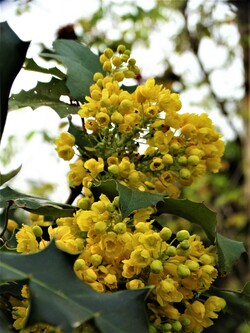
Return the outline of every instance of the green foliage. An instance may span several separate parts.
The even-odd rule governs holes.
[[[150,206],[154,206],[159,202],[163,200],[163,196],[162,195],[147,193],[148,192],[143,192],[133,189],[131,189],[123,185],[118,183],[117,185],[120,198],[120,204],[123,218],[127,217],[128,216],[135,210],[140,208],[144,208]]]
[[[31,296],[31,306],[29,315],[27,325],[31,325],[39,322],[45,322],[56,326],[60,325],[65,333],[70,333],[75,328],[91,318],[94,319],[96,326],[104,333],[129,333],[134,330],[138,332],[147,332],[147,324],[144,301],[148,293],[148,288],[138,290],[124,291],[111,294],[101,294],[93,291],[92,288],[86,285],[78,279],[74,274],[69,256],[56,248],[55,244],[52,242],[48,247],[41,251],[31,255],[21,255],[10,253],[2,253],[0,266],[1,276],[1,281],[21,280],[28,279],[28,283]],[[128,318],[133,318],[133,320],[128,320]]]
[[[8,102],[10,90],[14,80],[16,76],[20,70],[23,64],[30,42],[25,42],[19,39],[19,38],[13,31],[9,26],[7,22],[0,22],[0,35],[1,33],[0,44],[1,53],[0,62],[0,78],[1,82],[0,97],[0,117],[1,121],[0,134],[0,141],[2,136],[2,135],[7,115],[8,107]]]
[[[219,268],[221,272],[230,272],[232,268],[241,255],[241,254],[245,252],[245,248],[242,242],[236,241],[223,236],[218,233],[216,235],[216,240],[217,248],[219,259]]]
[[[93,53],[89,48],[81,44],[71,40],[58,40],[53,43],[54,50],[54,54],[49,53],[49,54],[44,53],[43,56],[54,59],[62,63],[67,69],[67,78],[66,85],[68,88],[70,93],[70,97],[83,102],[85,97],[85,96],[89,94],[89,88],[93,81],[93,74],[98,71],[102,73],[102,68],[100,64],[98,56]]]
[[[50,81],[45,83],[41,82],[37,83],[36,87],[28,91],[23,90],[17,94],[11,95],[9,104],[10,106],[10,110],[14,110],[28,106],[29,106],[34,110],[42,105],[50,107],[56,111],[61,118],[66,117],[70,113],[75,114],[80,108],[74,104],[68,104],[59,100],[62,95],[68,95],[69,93],[68,89],[65,84],[65,81],[52,77]]]
[[[1,186],[5,183],[10,180],[18,174],[21,169],[22,166],[20,165],[19,167],[11,171],[6,174],[2,174],[0,171],[0,186]]]
[[[8,203],[12,203],[12,208],[21,208],[30,212],[43,215],[60,217],[65,216],[72,216],[76,208],[70,205],[57,203],[52,202],[43,198],[35,197],[17,192],[8,187],[4,187],[6,188],[0,189],[0,208],[4,208],[7,207]]]

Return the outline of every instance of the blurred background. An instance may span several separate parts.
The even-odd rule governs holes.
[[[218,214],[218,231],[231,238],[243,241],[248,250],[250,239],[250,125],[249,80],[249,47],[250,43],[249,26],[250,9],[248,0],[167,0],[163,1],[151,0],[93,0],[89,1],[73,0],[32,0],[14,1],[1,1],[1,21],[7,20],[10,26],[22,40],[31,41],[27,56],[44,65],[44,60],[39,57],[39,53],[45,48],[50,49],[54,40],[61,38],[77,40],[85,44],[98,54],[108,47],[115,48],[121,43],[132,49],[132,54],[141,70],[139,81],[143,82],[150,77],[155,77],[157,82],[180,94],[183,105],[182,112],[198,113],[207,112],[224,138],[226,146],[221,173],[203,176],[198,182],[185,190],[185,195],[188,199],[204,203]],[[26,108],[9,112],[0,149],[0,168],[3,173],[22,165],[22,169],[16,178],[10,181],[8,185],[21,192],[36,194],[49,198],[55,201],[65,202],[69,192],[66,179],[68,164],[57,157],[53,143],[62,127],[66,129],[67,120],[59,118],[53,110],[47,107],[40,107],[36,109]],[[223,280],[223,288],[238,290],[249,278],[249,268],[247,259],[244,255],[236,269]],[[14,82],[12,93],[18,93],[21,89],[28,90],[36,86],[37,81],[48,82],[51,78],[45,74],[39,74],[22,69]],[[222,332],[242,333],[249,332],[249,327],[236,312],[232,316],[222,317],[220,324],[205,332]]]

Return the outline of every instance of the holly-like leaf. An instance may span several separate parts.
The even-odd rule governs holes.
[[[60,62],[67,68],[67,80],[66,84],[70,92],[70,96],[84,103],[85,96],[89,94],[89,88],[93,83],[93,74],[96,72],[102,72],[102,67],[100,63],[97,55],[92,52],[89,48],[73,40],[69,40],[59,39],[54,42],[53,45],[55,53],[54,54],[48,53],[50,54],[43,53],[42,56],[58,60]]]
[[[39,72],[39,73],[50,74],[59,78],[63,80],[64,79],[66,78],[66,75],[62,72],[56,67],[45,68],[40,66],[31,58],[27,58],[25,61],[24,65],[24,69],[27,70]]]
[[[129,188],[119,183],[117,183],[117,188],[119,193],[121,210],[123,218],[124,218],[128,216],[135,210],[140,208],[144,208],[150,206],[155,206],[158,202],[163,201],[163,195],[148,193],[149,192],[144,192],[134,189]]]
[[[216,241],[218,256],[218,260],[219,270],[221,273],[225,273],[230,272],[233,267],[237,261],[240,257],[246,250],[243,243],[239,241],[233,240],[221,235],[221,234],[217,233],[216,236]]]
[[[1,85],[0,94],[0,141],[2,136],[2,135],[7,115],[9,94],[13,83],[23,64],[30,42],[25,42],[20,39],[10,27],[7,22],[0,22],[0,47],[1,51],[0,62],[0,87]]]
[[[216,213],[207,208],[203,203],[197,203],[186,199],[182,199],[164,198],[164,202],[160,202],[157,206],[157,214],[162,214],[166,213],[175,215],[183,218],[187,220],[192,223],[194,223],[201,226],[205,232],[209,240],[214,244],[215,238],[216,226],[217,222],[216,217]],[[161,223],[160,219],[159,221],[160,225]]]
[[[0,189],[0,209],[8,206],[8,202],[12,202],[11,208],[21,208],[33,213],[38,214],[50,216],[60,217],[65,216],[72,216],[76,209],[77,208],[70,205],[65,204],[55,203],[43,198],[23,194],[13,190],[9,187],[4,187],[6,188]]]
[[[62,118],[67,116],[70,114],[76,114],[80,107],[75,104],[68,104],[60,101],[60,97],[63,95],[69,96],[69,91],[66,85],[65,80],[61,80],[53,77],[49,82],[38,82],[35,88],[28,91],[22,90],[17,94],[11,95],[9,102],[9,109],[14,110],[28,106],[35,110],[37,108],[42,106],[46,106],[50,107],[56,111],[58,115]]]
[[[117,189],[117,183],[114,181],[116,180],[109,180],[105,181],[102,181],[98,186],[94,185],[91,187],[91,191],[93,194],[95,201],[98,201],[101,194],[105,194],[109,199],[111,202],[117,195],[118,197],[119,193]]]
[[[6,174],[2,174],[0,171],[0,186],[1,186],[5,183],[10,180],[18,174],[21,169],[22,166],[20,165],[19,167],[11,171]]]
[[[29,277],[29,285],[31,297],[31,306],[27,326],[39,322],[44,322],[55,326],[59,325],[63,329],[65,333],[71,333],[73,329],[89,319],[94,318],[96,326],[104,333],[120,333],[141,332],[147,332],[147,318],[145,310],[145,299],[149,291],[148,288],[133,290],[122,291],[111,294],[103,294],[93,291],[92,288],[85,284],[76,277],[73,271],[71,261],[71,256],[57,249],[53,241],[49,246],[43,250],[33,254],[23,255],[6,252],[1,254],[0,271],[0,278],[2,281],[15,280],[22,280]]]

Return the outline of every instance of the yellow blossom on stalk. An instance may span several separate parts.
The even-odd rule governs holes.
[[[59,156],[65,160],[71,160],[73,157],[75,152],[74,151],[72,147],[73,147],[75,143],[75,139],[74,136],[67,132],[62,132],[57,140],[55,140],[56,150]]]
[[[16,233],[17,245],[17,252],[28,253],[32,253],[38,251],[39,247],[39,244],[33,231],[31,227],[27,225],[23,225],[21,229]]]

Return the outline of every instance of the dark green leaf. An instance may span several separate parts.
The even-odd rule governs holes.
[[[158,202],[163,201],[163,196],[158,194],[154,194],[146,192],[143,192],[135,189],[131,189],[119,183],[117,183],[117,188],[119,193],[121,210],[123,218],[127,217],[128,216],[135,210],[140,208],[144,208],[150,206],[155,206]]]
[[[216,213],[207,208],[203,203],[198,203],[190,201],[186,199],[179,199],[165,198],[163,203],[162,201],[157,205],[158,213],[162,214],[166,213],[175,215],[183,218],[189,221],[189,222],[197,224],[201,226],[205,232],[209,240],[214,243],[215,239],[216,223],[217,225],[216,217]]]
[[[219,270],[221,273],[230,272],[232,268],[243,253],[246,251],[243,243],[241,242],[230,239],[217,233],[216,236],[216,243],[217,247],[218,257]]]
[[[60,325],[65,333],[72,332],[74,327],[76,327],[90,318],[94,318],[97,327],[104,333],[120,333],[141,332],[147,332],[147,319],[145,311],[145,299],[149,291],[149,288],[123,291],[111,294],[102,294],[95,292],[88,286],[79,280],[75,275],[72,268],[71,257],[65,253],[57,249],[53,241],[49,246],[42,251],[33,254],[23,255],[6,252],[1,254],[0,270],[1,274],[1,280],[22,280],[26,277],[29,277],[29,284],[31,296],[31,306],[28,324],[33,324],[37,322],[45,322],[54,325]]]
[[[250,303],[250,282],[247,282],[244,287],[243,290],[243,294],[247,296],[249,300],[249,305]]]
[[[50,74],[57,77],[61,79],[65,79],[66,77],[67,76],[56,67],[49,68],[45,68],[38,65],[32,58],[28,58],[27,60],[26,58],[24,65],[24,69],[38,72],[48,74]]]
[[[72,123],[72,117],[70,116],[68,117],[69,121],[69,125],[68,132],[74,136],[75,138],[75,144],[79,147],[83,154],[84,156],[84,151],[89,148],[94,148],[97,143],[96,138],[93,136],[87,133]]]
[[[75,207],[69,205],[57,203],[52,202],[43,198],[28,195],[17,192],[8,187],[4,187],[6,188],[0,189],[0,208],[6,207],[9,201],[13,202],[12,208],[21,208],[37,214],[59,217],[66,216],[72,216],[76,209]]]
[[[14,80],[16,76],[20,70],[23,64],[30,42],[25,42],[21,40],[9,26],[7,22],[0,22],[0,48],[1,52],[0,61],[0,117],[0,141],[1,139],[7,115],[9,94]]]
[[[102,72],[102,67],[99,61],[98,56],[93,53],[89,48],[75,41],[71,40],[64,40],[62,39],[54,41],[53,46],[56,54],[42,54],[42,56],[51,58],[60,61],[67,69],[67,83],[66,83],[72,97],[84,103],[85,96],[89,94],[89,88],[92,83],[93,85],[93,74],[96,72]]]
[[[58,115],[62,118],[67,116],[70,114],[76,114],[80,107],[73,104],[67,104],[59,100],[62,95],[68,96],[69,92],[64,80],[56,79],[54,76],[50,81],[46,83],[40,82],[37,83],[36,87],[28,91],[23,90],[17,94],[11,95],[9,103],[10,110],[14,110],[25,107],[29,106],[34,110],[39,107],[44,106],[50,107],[56,111]]]
[[[103,181],[97,186],[92,186],[91,189],[92,192],[96,201],[98,201],[101,194],[105,194],[111,201],[117,196],[119,195],[118,191],[117,190],[117,183],[113,180],[106,180],[108,181]]]
[[[1,174],[1,171],[0,174],[0,186],[1,186],[5,183],[10,180],[18,174],[21,169],[22,166],[20,165],[19,167],[14,170],[13,170],[6,174]]]
[[[216,295],[225,299],[226,303],[227,303],[226,312],[227,312],[236,317],[240,317],[245,320],[250,320],[250,300],[248,295],[248,297],[242,292],[226,291],[218,289],[214,287],[212,287],[210,291],[211,296],[212,295]]]

